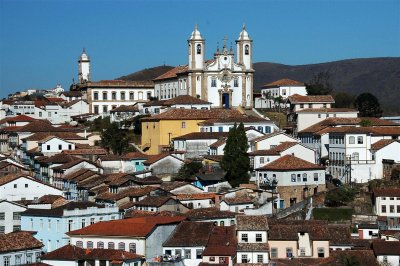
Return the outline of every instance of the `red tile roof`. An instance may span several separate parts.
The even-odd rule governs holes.
[[[82,137],[73,132],[38,132],[26,138],[24,138],[24,140],[31,141],[39,141],[53,136],[58,137],[62,139],[69,140],[82,140],[86,139]]]
[[[215,139],[217,140],[221,138],[225,138],[228,137],[229,132],[193,132],[177,137],[175,137],[174,140],[190,140],[209,139]]]
[[[113,109],[110,111],[111,113],[120,112],[139,112],[139,108],[137,104],[133,105],[122,105]]]
[[[298,233],[303,232],[308,233],[310,237],[310,240],[321,240],[330,241],[330,234],[328,225],[327,221],[309,220],[286,220],[284,221],[280,220],[278,221],[270,222],[269,227],[268,240],[270,241],[274,240],[289,241],[298,241]]]
[[[374,189],[373,192],[374,197],[400,197],[400,188],[376,188],[378,189]]]
[[[101,87],[117,89],[120,88],[131,88],[129,87],[138,88],[154,88],[154,83],[151,81],[135,81],[115,80],[100,80],[102,81],[93,82],[89,82],[85,84],[82,85],[82,87],[103,88]]]
[[[188,200],[196,200],[209,199],[213,199],[215,198],[215,194],[213,193],[195,193],[193,194],[179,194],[175,196],[174,197],[179,200],[183,201]]]
[[[243,115],[242,116],[228,117],[215,118],[209,119],[205,121],[199,123],[199,125],[212,125],[220,123],[263,123],[272,122],[261,117],[255,116],[249,115],[251,116]]]
[[[207,242],[206,247],[203,252],[203,256],[230,256],[232,257],[236,255],[236,244],[237,244],[235,226],[215,226],[212,231]]]
[[[181,95],[176,97],[163,101],[163,105],[165,106],[180,105],[199,105],[210,104],[210,102],[208,102],[199,98],[194,97],[189,95]]]
[[[163,245],[165,247],[205,247],[209,239],[210,234],[215,226],[212,222],[204,222],[182,221],[177,227],[171,235],[165,242]]]
[[[154,81],[166,79],[176,78],[178,74],[185,72],[188,70],[188,65],[184,65],[186,66],[178,66],[170,70],[159,76],[154,79]]]
[[[380,140],[372,144],[371,145],[371,150],[379,150],[395,142],[399,142],[397,140],[391,139],[384,139]]]
[[[65,261],[90,260],[102,260],[111,261],[116,260],[123,261],[139,259],[143,259],[143,256],[130,252],[114,249],[98,249],[100,248],[86,249],[81,248],[71,245],[67,245],[46,254],[41,257],[42,260],[61,260]]]
[[[333,103],[335,102],[332,96],[330,95],[321,95],[303,96],[298,94],[294,94],[294,95],[288,97],[288,101],[293,104],[304,103]]]
[[[37,120],[37,119],[31,117],[26,115],[20,115],[7,119],[7,122],[31,122]]]
[[[228,211],[221,211],[220,209],[212,207],[213,208],[206,208],[194,209],[190,210],[186,213],[185,214],[188,218],[188,220],[194,220],[192,221],[199,220],[220,219],[223,218],[234,218],[236,215],[236,213]]]
[[[196,109],[171,109],[167,111],[160,114],[149,117],[143,118],[140,120],[144,122],[147,121],[173,120],[206,120],[214,118],[235,117],[242,117],[242,114],[236,110],[230,109],[220,109],[217,108],[208,110]]]
[[[263,89],[265,87],[275,87],[292,86],[305,86],[305,84],[301,82],[285,78],[286,79],[281,79],[267,84],[263,85]]]
[[[67,235],[72,236],[76,235],[107,236],[119,236],[128,238],[133,237],[145,237],[149,235],[153,230],[156,226],[161,225],[176,224],[187,218],[180,216],[169,217],[165,216],[161,216],[157,217],[151,216],[150,217],[130,218],[121,220],[117,220],[104,222],[99,222],[78,230],[72,231],[67,233]]]
[[[37,249],[43,248],[43,244],[32,235],[32,232],[22,231],[17,231],[12,233],[4,234],[0,234],[0,253],[9,253],[22,250]]]
[[[238,231],[267,231],[268,229],[268,220],[266,216],[258,215],[245,215],[241,216],[237,216],[237,223],[236,227]]]
[[[296,157],[292,155],[286,155],[278,159],[258,169],[259,170],[281,171],[306,170],[321,170],[325,169],[324,167],[317,165]]]

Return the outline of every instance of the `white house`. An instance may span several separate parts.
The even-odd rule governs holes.
[[[299,140],[286,134],[282,132],[273,132],[275,133],[268,134],[255,138],[250,141],[250,147],[249,151],[266,150],[272,149],[274,148],[283,142],[299,142]]]
[[[254,207],[255,199],[248,196],[242,195],[237,195],[239,196],[231,197],[226,197],[220,201],[219,206],[220,204],[220,210],[223,211],[229,211],[239,213],[237,212],[244,211],[244,209],[253,209]]]
[[[5,199],[10,201],[29,200],[33,200],[49,194],[56,195],[62,195],[63,191],[59,189],[48,184],[42,182],[28,175],[21,173],[16,174],[11,174],[4,177],[0,179],[0,199]]]
[[[23,265],[38,262],[41,255],[42,249],[43,244],[38,240],[34,237],[32,232],[19,231],[6,234],[0,234],[0,260],[2,263],[2,265]]]
[[[399,217],[400,219],[400,189],[396,188],[378,188],[373,191],[374,203],[374,211],[378,218],[378,223],[381,229],[396,229],[400,228]]]
[[[0,234],[6,234],[14,231],[18,231],[21,230],[21,218],[20,214],[28,208],[24,206],[17,203],[5,200],[0,200]]]
[[[268,235],[268,224],[266,216],[250,216],[247,215],[243,216],[237,216],[237,224],[236,228],[237,242],[237,263],[268,264],[269,260]]]
[[[150,217],[131,218],[120,220],[101,222],[93,224],[84,228],[67,233],[70,237],[71,244],[79,247],[86,248],[91,247],[110,249],[116,249],[123,250],[142,255],[148,258],[153,258],[162,255],[163,250],[162,245],[172,233],[176,227],[186,217],[178,216],[171,217],[163,216],[148,216]]]
[[[377,259],[379,263],[381,263],[385,265],[398,265],[400,260],[400,241],[374,241],[372,246],[374,253],[374,254]]]
[[[277,191],[280,195],[281,199],[281,208],[285,208],[291,206],[296,203],[301,201],[309,196],[326,190],[325,177],[325,168],[319,165],[317,165],[291,155],[285,155],[260,168],[256,169],[257,184],[262,187],[266,185],[269,180],[277,180]]]
[[[184,265],[193,266],[197,266],[202,260],[202,255],[205,248],[209,239],[209,237],[214,227],[213,223],[209,222],[200,222],[184,221],[178,225],[174,231],[170,236],[163,244],[163,254],[170,255],[182,258]]]
[[[291,96],[295,94],[305,96],[307,95],[306,87],[304,83],[297,81],[289,79],[281,79],[276,81],[266,84],[261,88],[261,97],[256,97],[254,105],[255,108],[274,108],[278,103],[274,100],[277,98],[281,98],[283,101],[287,99],[287,97]]]
[[[145,167],[145,170],[151,170],[154,175],[169,175],[177,173],[181,167],[184,163],[184,161],[173,154],[165,153],[160,153],[162,154],[154,155],[150,155],[148,159],[143,163]]]
[[[71,142],[72,141],[67,141],[59,137],[55,136],[50,136],[48,137],[43,139],[39,141],[38,140],[39,151],[43,153],[46,156],[51,156],[57,153],[61,153],[64,150],[75,150],[75,143]]]

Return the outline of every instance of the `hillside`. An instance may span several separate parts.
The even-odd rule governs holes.
[[[376,58],[354,59],[315,64],[293,66],[266,62],[254,63],[255,74],[254,79],[255,87],[255,91],[258,91],[262,85],[282,78],[289,78],[304,82],[309,82],[316,73],[329,71],[330,76],[330,80],[335,92],[346,92],[357,95],[363,92],[370,92],[377,96],[386,114],[400,114],[400,109],[397,102],[400,101],[400,57],[394,57],[392,58]],[[166,72],[172,68],[171,66],[160,66],[146,69],[118,78],[126,80],[150,80]]]
[[[143,81],[148,80],[152,80],[157,77],[175,67],[170,66],[167,66],[163,65],[164,66],[160,66],[149,68],[147,68],[131,74],[117,78],[119,80]]]
[[[330,80],[335,92],[346,92],[357,95],[363,92],[369,92],[377,96],[386,114],[400,114],[400,109],[398,105],[400,98],[400,57],[394,58],[377,58],[353,59],[316,64],[292,66],[265,62],[254,63],[255,74],[254,78],[255,90],[259,90],[262,85],[282,78],[289,78],[304,82],[309,82],[316,73],[329,71],[330,75]]]

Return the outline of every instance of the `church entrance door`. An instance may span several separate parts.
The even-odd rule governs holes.
[[[229,93],[223,93],[222,96],[222,105],[224,108],[228,108],[230,107],[229,98]]]

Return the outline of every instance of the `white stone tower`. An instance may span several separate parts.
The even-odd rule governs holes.
[[[239,35],[239,37],[237,41],[236,39],[237,53],[237,63],[243,65],[244,65],[247,70],[251,70],[253,69],[252,58],[252,42],[253,42],[250,38],[245,26],[243,24],[243,28]]]
[[[79,71],[78,76],[78,80],[79,84],[81,84],[90,81],[90,59],[86,52],[84,47],[81,55],[78,60]]]
[[[188,88],[189,86],[188,94],[194,97],[201,96],[199,97],[204,98],[204,90],[202,85],[203,81],[203,74],[205,59],[205,41],[202,37],[196,25],[194,30],[191,35],[188,41],[188,58],[189,56],[188,65],[189,74],[188,81]]]

